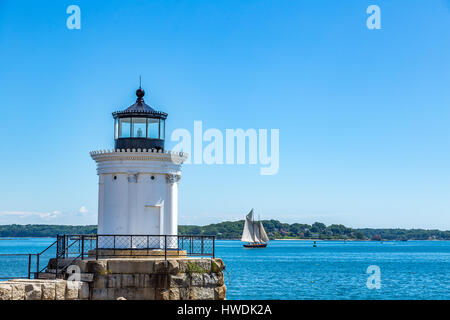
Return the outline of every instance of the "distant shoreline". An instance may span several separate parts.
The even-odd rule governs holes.
[[[348,239],[315,239],[301,238],[295,239],[297,238],[294,238],[290,239],[273,239],[273,241],[310,241],[372,241],[370,240],[366,240]]]
[[[0,240],[5,240],[3,241],[12,240],[23,239],[25,240],[37,238],[50,238],[48,239],[56,238],[56,236],[52,237],[52,236],[18,236],[0,236]]]
[[[322,242],[326,241],[329,242],[396,242],[419,241],[428,241],[432,242],[441,241],[450,241],[450,240],[440,239],[416,239],[400,240],[396,239],[382,240],[373,240],[367,239],[363,240],[355,239],[310,239],[306,238],[298,239],[293,238],[291,239],[272,239],[269,241],[296,241],[315,242],[313,241]],[[54,239],[57,237],[46,236],[38,237],[40,236],[20,237],[22,236],[16,237],[12,236],[4,237],[0,236],[0,241],[8,241],[27,240],[39,238],[40,239]],[[215,240],[234,241],[238,241],[243,242],[239,239],[217,239]]]
[[[407,241],[403,240],[394,239],[384,240],[372,240],[368,239],[364,240],[352,239],[274,239],[270,241],[336,241],[357,242],[391,242],[393,241],[398,242],[419,241],[450,241],[450,240],[440,239],[408,239]]]
[[[296,223],[290,224],[281,222],[277,220],[261,220],[263,225],[269,238],[279,241],[320,241],[324,240],[329,241],[392,241],[425,240],[429,241],[440,240],[450,240],[450,230],[446,231],[422,229],[411,229],[389,228],[382,229],[362,228],[357,229],[335,224],[327,226],[322,223],[316,222],[312,225]],[[65,235],[84,234],[96,234],[97,230],[97,225],[76,226],[70,225],[24,225],[13,224],[9,225],[0,225],[0,238],[21,238],[25,239],[30,238],[56,238],[57,234]],[[215,236],[216,240],[240,240],[244,226],[244,220],[237,221],[227,221],[203,226],[189,225],[178,225],[178,235],[181,236],[187,235],[192,236]]]

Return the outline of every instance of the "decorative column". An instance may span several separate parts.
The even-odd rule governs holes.
[[[98,227],[97,234],[104,234],[104,229],[103,231],[104,225],[104,207],[103,209],[104,203],[104,177],[103,175],[99,175],[99,183],[98,204]]]
[[[174,174],[167,174],[166,177],[167,184],[166,199],[166,207],[168,210],[164,213],[166,214],[165,221],[166,221],[165,228],[165,234],[170,235],[178,235],[178,223],[177,219],[178,215],[178,182],[181,178],[180,175]]]
[[[136,225],[135,221],[138,221],[138,205],[137,200],[138,178],[138,173],[132,172],[128,174],[127,178],[128,184],[128,223],[127,234],[137,234]]]

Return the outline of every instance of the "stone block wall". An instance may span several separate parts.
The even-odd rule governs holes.
[[[88,300],[90,297],[89,283],[80,281],[54,280],[26,280],[18,279],[16,280],[11,280],[4,282],[0,282],[0,300]]]
[[[93,280],[90,286],[92,300],[115,300],[119,298],[124,298],[128,300],[224,300],[226,296],[226,289],[223,272],[224,266],[222,259],[175,258],[166,260],[160,259],[134,259],[109,259],[85,261],[78,262],[82,272],[93,273]]]
[[[154,258],[141,259],[133,258],[119,259],[111,259],[89,260],[77,261],[80,273],[79,281],[57,280],[12,280],[5,282],[0,282],[0,300],[115,300],[119,299],[136,300],[223,300],[227,297],[223,271],[226,267],[221,259],[201,258],[171,258],[167,260]]]

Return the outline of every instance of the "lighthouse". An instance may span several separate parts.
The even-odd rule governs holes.
[[[165,124],[168,114],[154,109],[144,102],[145,91],[140,87],[136,92],[136,102],[125,110],[117,111],[112,114],[114,121],[114,149],[90,152],[91,156],[97,164],[97,173],[99,177],[98,204],[98,235],[178,235],[178,185],[180,180],[182,163],[188,157],[182,153],[167,151],[164,146],[165,136]]]

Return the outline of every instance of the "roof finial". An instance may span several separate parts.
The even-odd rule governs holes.
[[[137,103],[140,105],[142,104],[144,100],[143,101],[144,94],[145,96],[145,92],[141,87],[141,74],[139,77],[139,88],[136,92],[137,99]]]

